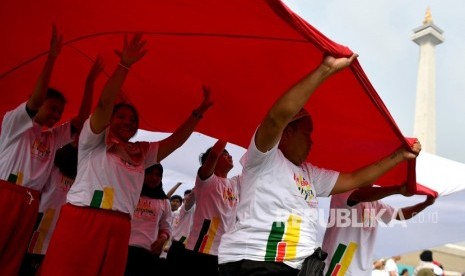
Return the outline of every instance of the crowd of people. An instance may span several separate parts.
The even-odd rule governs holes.
[[[372,262],[377,223],[366,211],[385,211],[381,221],[387,223],[393,219],[408,219],[434,203],[434,198],[428,196],[424,202],[400,210],[382,203],[380,199],[393,194],[409,195],[401,182],[398,187],[384,188],[375,186],[376,180],[400,163],[417,157],[422,147],[418,141],[409,148],[400,148],[383,158],[352,172],[340,172],[316,166],[306,161],[312,145],[313,122],[310,114],[304,107],[319,85],[336,73],[347,68],[357,57],[357,53],[347,57],[324,56],[320,64],[277,99],[258,124],[245,154],[240,159],[243,171],[238,175],[228,176],[234,161],[226,149],[228,142],[220,139],[202,154],[193,190],[187,190],[183,197],[173,194],[179,183],[167,194],[163,189],[163,160],[184,144],[213,104],[208,86],[202,87],[203,99],[171,135],[158,142],[130,142],[140,126],[136,107],[126,102],[116,102],[131,67],[145,56],[148,47],[141,34],[125,37],[121,50],[116,51],[120,62],[110,75],[92,111],[94,83],[105,67],[99,57],[90,68],[79,113],[71,121],[58,125],[66,103],[62,92],[49,87],[54,65],[62,49],[62,37],[54,26],[47,58],[31,97],[3,116],[0,144],[0,275],[9,275],[197,275],[371,275],[373,268]],[[332,196],[331,208],[355,211],[350,219],[362,223],[361,227],[328,226],[324,239],[320,241],[317,236],[318,197]]]

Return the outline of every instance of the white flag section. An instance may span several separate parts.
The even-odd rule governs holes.
[[[444,196],[464,190],[465,190],[465,164],[447,159],[436,155],[425,152],[421,152],[417,159],[416,171],[417,173],[417,183],[427,187],[438,192],[439,196]]]
[[[438,192],[438,197],[433,205],[430,206],[421,213],[411,219],[406,221],[405,225],[396,225],[392,227],[383,227],[379,229],[375,251],[378,257],[387,257],[421,250],[443,245],[447,243],[452,243],[465,241],[465,164],[454,161],[425,152],[421,152],[417,160],[416,170],[417,172],[417,182],[425,186]],[[400,207],[409,206],[424,200],[424,196],[405,197],[399,196],[393,196],[383,199],[383,201],[395,207]]]
[[[404,254],[456,242],[465,241],[465,164],[457,162],[425,152],[421,152],[417,160],[417,182],[438,192],[439,195],[435,203],[413,218],[402,222],[396,221],[387,226],[380,223],[375,250],[375,257],[378,258]],[[184,190],[193,188],[197,170],[200,165],[198,156],[215,143],[216,139],[194,132],[185,144],[161,162],[165,168],[163,181],[166,192],[176,183],[181,182],[185,183],[174,193],[182,195]],[[406,207],[424,201],[425,196],[414,196],[410,197],[396,196],[391,196],[382,200],[396,208]],[[241,172],[239,161],[246,149],[228,143],[226,148],[233,157],[235,167],[230,171],[229,176],[234,176]],[[168,133],[159,133],[140,130],[134,140],[151,141],[157,141],[167,137]],[[328,216],[329,198],[319,198],[320,208],[325,209],[320,212],[322,216],[319,221],[321,240]]]

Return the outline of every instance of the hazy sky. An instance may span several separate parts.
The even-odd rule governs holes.
[[[433,17],[433,23],[444,31],[445,42],[436,47],[436,91],[437,155],[457,161],[465,163],[465,148],[462,143],[465,139],[465,20],[463,16],[465,9],[465,0],[434,0],[428,1],[396,0],[384,1],[362,0],[325,0],[321,1],[309,0],[285,0],[284,2],[294,11],[332,40],[348,47],[359,54],[359,61],[372,84],[386,105],[405,136],[413,136],[416,88],[419,54],[419,46],[410,40],[414,30],[421,25],[429,6]],[[198,133],[190,138],[188,143],[163,162],[167,169],[165,175],[165,189],[170,187],[179,180],[187,183],[180,188],[179,192],[192,187],[198,164],[198,154],[213,144],[215,140],[207,139]],[[236,166],[230,173],[230,177],[240,171],[239,159],[244,150],[228,145],[228,150],[232,152]]]
[[[306,0],[285,0],[284,2],[294,11],[332,40],[348,47],[359,54],[359,61],[366,74],[391,113],[405,136],[413,136],[416,88],[419,56],[419,46],[410,40],[414,29],[421,26],[428,6],[431,11],[434,24],[443,30],[444,43],[436,46],[436,112],[437,150],[436,154],[446,158],[465,163],[465,100],[465,21],[464,16],[465,0],[431,0],[427,1],[397,0],[383,1],[361,0],[326,0],[322,1]]]

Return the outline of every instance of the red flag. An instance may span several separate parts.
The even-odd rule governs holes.
[[[84,0],[72,2],[53,0],[35,1],[1,1],[0,10],[1,37],[0,88],[2,95],[0,115],[15,107],[29,96],[43,64],[48,49],[52,23],[64,36],[64,47],[58,59],[52,78],[51,86],[61,90],[68,99],[64,120],[77,113],[87,72],[96,56],[103,55],[107,74],[111,74],[118,61],[112,50],[121,48],[125,34],[143,32],[149,51],[143,59],[132,67],[124,86],[123,97],[138,108],[142,128],[154,131],[172,132],[202,99],[202,84],[211,86],[214,105],[195,130],[247,148],[255,129],[273,102],[285,91],[319,64],[326,53],[336,56],[350,56],[351,50],[330,40],[286,7],[280,0],[265,0],[178,0],[174,1],[142,0],[136,1],[104,0],[96,1]],[[351,171],[386,156],[399,147],[409,147],[407,141],[368,79],[359,63],[355,61],[350,67],[327,80],[313,95],[307,105],[314,121],[313,146],[308,159],[315,165],[342,171]],[[407,183],[412,192],[416,192],[415,165],[414,161],[402,163],[376,182],[382,185],[398,185]],[[102,77],[96,91],[104,85]]]

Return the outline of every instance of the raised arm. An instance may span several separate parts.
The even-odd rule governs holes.
[[[405,220],[409,219],[413,217],[435,202],[435,198],[432,196],[428,195],[424,202],[422,202],[412,206],[401,208],[398,212],[396,218],[398,220]]]
[[[347,205],[351,206],[355,205],[360,202],[367,202],[376,201],[388,196],[400,193],[399,192],[400,187],[375,187],[369,186],[371,187],[363,187],[357,189],[351,193],[347,200]]]
[[[207,179],[209,177],[214,173],[218,159],[223,153],[226,146],[227,142],[222,140],[218,140],[212,148],[207,157],[205,161],[200,168],[198,172],[199,178],[203,180]]]
[[[84,122],[89,116],[91,111],[92,105],[92,100],[93,98],[95,81],[103,70],[104,68],[103,62],[101,58],[97,57],[92,66],[90,70],[86,80],[84,93],[82,99],[79,112],[77,116],[72,119],[71,123],[76,131],[80,131]]]
[[[101,133],[109,124],[115,102],[129,71],[130,67],[139,60],[146,54],[147,50],[143,49],[146,42],[142,40],[142,34],[135,34],[129,42],[126,35],[124,39],[124,43],[122,51],[115,51],[120,58],[120,62],[108,80],[104,87],[99,100],[90,120],[91,127],[94,133]]]
[[[200,120],[203,116],[206,111],[214,104],[210,99],[210,89],[204,86],[202,89],[203,91],[204,97],[202,102],[176,130],[168,137],[160,141],[157,159],[158,162],[162,161],[165,158],[182,145],[183,145],[192,133]]]
[[[171,197],[174,193],[180,186],[183,183],[181,182],[177,182],[166,194],[168,198],[172,198]]]
[[[412,194],[408,192],[406,186],[402,185],[403,186],[381,187],[374,187],[372,186],[359,188],[353,191],[350,195],[347,200],[347,205],[352,206],[360,202],[367,202],[376,201],[388,196],[396,194],[401,194],[405,196],[412,196]]]
[[[357,170],[351,173],[341,173],[338,178],[331,194],[335,194],[370,185],[376,182],[377,179],[400,163],[407,160],[415,159],[421,150],[421,144],[417,141],[412,145],[410,150],[403,148],[397,150],[389,156],[379,161]]]
[[[195,188],[191,193],[187,194],[184,199],[183,208],[186,210],[184,211],[189,211],[193,206],[196,202],[195,193]]]
[[[300,81],[292,87],[279,98],[270,109],[260,125],[255,136],[255,144],[260,151],[265,152],[269,150],[275,146],[279,140],[284,129],[291,120],[304,106],[313,93],[322,82],[335,73],[349,66],[358,55],[354,54],[348,58],[335,58],[330,56],[326,56],[320,65]]]
[[[53,25],[52,30],[52,35],[50,43],[50,49],[45,63],[41,73],[36,83],[36,85],[31,96],[28,100],[27,104],[27,108],[32,111],[38,111],[40,107],[41,107],[45,100],[51,77],[52,73],[55,63],[56,59],[61,51],[63,38],[61,34],[58,34],[57,29],[55,25]]]

